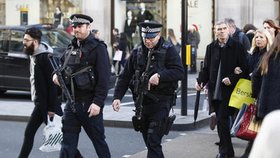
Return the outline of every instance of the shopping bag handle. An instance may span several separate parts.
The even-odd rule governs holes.
[[[49,115],[47,116],[48,120],[47,125],[52,125],[54,121],[53,122],[55,115],[52,117],[49,116]]]

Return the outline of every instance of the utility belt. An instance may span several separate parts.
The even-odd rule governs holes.
[[[145,122],[143,116],[140,120],[135,116],[133,116],[132,119],[133,126],[135,131],[145,132],[147,130],[151,132],[155,132],[153,131],[159,132],[159,134],[169,135],[168,134],[176,118],[176,115],[173,114],[169,116],[163,121],[161,122],[151,122],[148,127],[148,130],[145,126]]]

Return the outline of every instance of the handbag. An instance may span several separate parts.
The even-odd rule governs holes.
[[[44,127],[43,132],[43,143],[39,149],[43,152],[48,152],[59,151],[61,147],[61,143],[63,138],[62,129],[61,131],[62,126],[61,117],[57,115],[54,115],[53,120],[54,121],[50,121],[49,115],[48,117],[48,121],[47,126]]]
[[[254,99],[255,100],[252,96],[252,82],[250,80],[241,78],[243,79],[239,79],[239,80],[236,85],[230,97],[229,104],[229,106],[239,109],[241,108],[244,103],[248,105],[254,103]]]
[[[230,132],[231,136],[235,137],[237,132],[239,129],[244,115],[248,105],[247,104],[243,104],[237,115],[233,124]]]
[[[256,106],[254,104],[250,104],[246,109],[241,123],[240,126],[239,130],[237,131],[236,136],[237,137],[241,139],[248,140],[254,140],[257,134],[261,124],[261,122],[259,119],[258,122],[255,118],[256,112]]]

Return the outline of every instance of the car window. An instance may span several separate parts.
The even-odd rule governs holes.
[[[7,52],[8,50],[7,51],[8,37],[8,31],[4,29],[1,29],[0,32],[0,52]]]
[[[9,50],[13,52],[22,52],[23,50],[23,46],[22,39],[23,41],[24,32],[22,31],[15,30],[11,30],[11,38],[10,43]]]
[[[3,42],[4,44],[4,40],[3,37],[4,39],[3,34],[3,30],[0,30],[0,52],[4,51],[3,44],[4,46]]]
[[[44,30],[42,31],[43,35],[42,40],[43,41],[47,43],[53,48],[65,48],[69,45],[71,41],[71,37],[66,34],[62,31],[56,30]]]

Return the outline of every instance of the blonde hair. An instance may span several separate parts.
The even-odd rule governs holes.
[[[266,48],[267,52],[270,48],[273,42],[271,34],[266,30],[264,29],[260,29],[256,30],[254,34],[255,34],[252,40],[252,45],[250,49],[250,54],[253,54],[256,47],[257,47],[256,44],[256,37],[257,33],[264,34],[266,38],[267,42]]]
[[[174,33],[173,29],[169,28],[168,31],[168,36],[170,39],[173,45],[176,45],[178,42]]]

